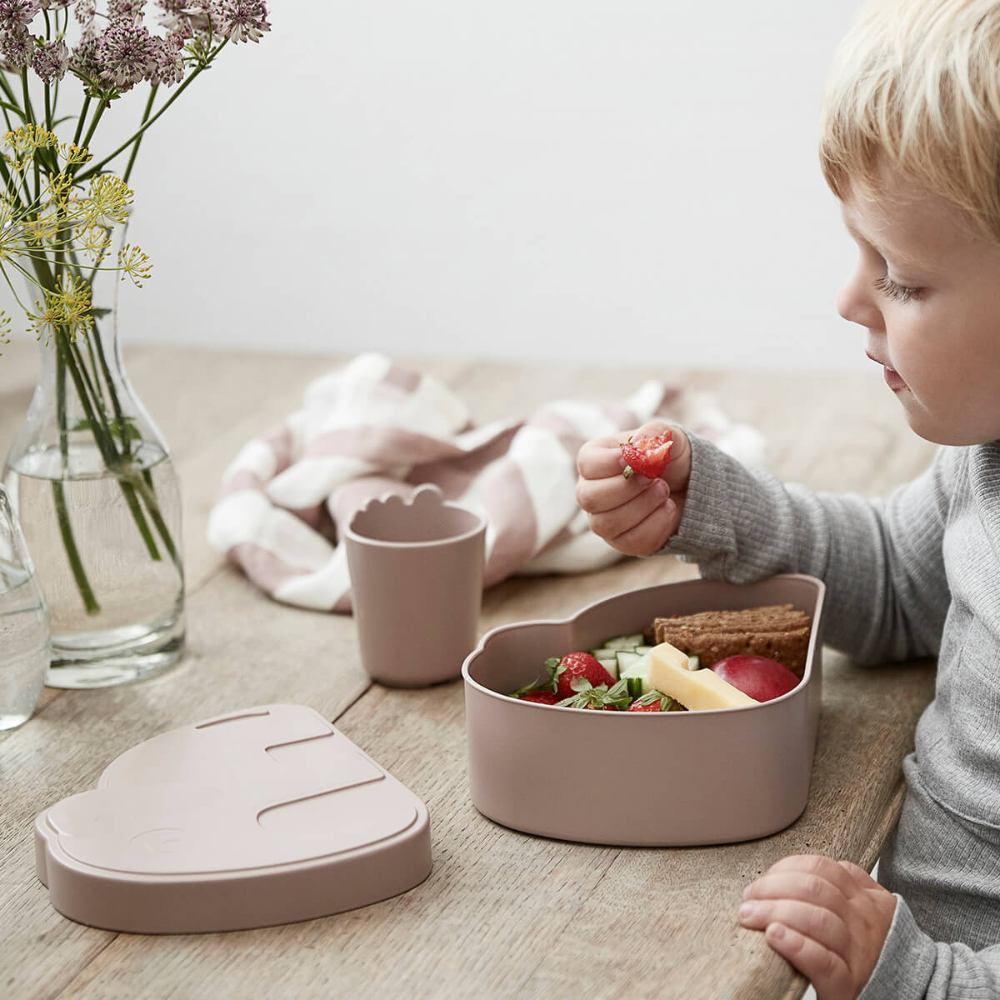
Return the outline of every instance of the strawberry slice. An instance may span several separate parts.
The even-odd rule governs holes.
[[[657,691],[652,691],[632,702],[627,711],[632,712],[638,712],[642,711],[651,712],[672,711],[677,703],[672,698]]]
[[[557,695],[551,691],[538,690],[525,693],[517,696],[519,700],[551,706],[556,704],[558,700]]]
[[[622,454],[627,464],[623,472],[623,477],[628,480],[635,472],[651,479],[659,478],[668,464],[673,443],[670,429],[661,434],[650,438],[633,441],[632,437],[620,445]]]
[[[573,652],[561,658],[551,657],[544,662],[555,685],[555,691],[559,699],[571,698],[577,694],[577,688],[572,685],[575,678],[581,678],[596,688],[603,684],[610,687],[615,683],[614,679],[595,657],[585,652]]]

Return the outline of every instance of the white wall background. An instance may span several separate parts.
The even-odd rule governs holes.
[[[866,366],[858,333],[835,314],[834,297],[854,254],[816,163],[818,103],[832,51],[856,12],[857,0],[718,0],[708,3],[667,0],[380,0],[270,0],[271,33],[258,44],[229,49],[148,134],[131,180],[137,192],[136,239],[155,260],[154,278],[130,302],[123,318],[129,340],[333,353],[375,348],[394,355],[642,361],[683,365],[851,369]],[[131,95],[114,107],[94,146],[98,153],[139,117],[139,99]]]

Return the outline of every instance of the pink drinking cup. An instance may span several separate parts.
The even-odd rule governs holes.
[[[459,678],[465,658],[477,644],[485,562],[486,517],[444,499],[437,486],[419,486],[410,502],[394,495],[373,500],[354,514],[343,533],[352,587],[352,598],[363,667],[373,680],[391,687],[420,687]]]

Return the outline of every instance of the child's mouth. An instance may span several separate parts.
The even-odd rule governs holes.
[[[887,366],[883,366],[884,370],[884,378],[887,385],[893,392],[897,392],[908,387],[906,383],[896,371]]]
[[[866,354],[870,359],[883,367],[884,377],[886,383],[893,392],[897,392],[908,387],[906,383],[896,371],[866,350]]]

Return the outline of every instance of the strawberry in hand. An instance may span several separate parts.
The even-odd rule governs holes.
[[[551,657],[544,662],[555,686],[556,695],[560,699],[570,698],[578,693],[572,683],[575,678],[582,678],[595,688],[603,684],[610,687],[615,683],[614,679],[595,657],[586,652],[573,652],[561,658]]]
[[[673,443],[671,430],[667,429],[660,435],[635,441],[630,436],[627,442],[620,444],[622,456],[627,463],[622,474],[626,480],[636,473],[653,480],[660,477],[668,464]]]

